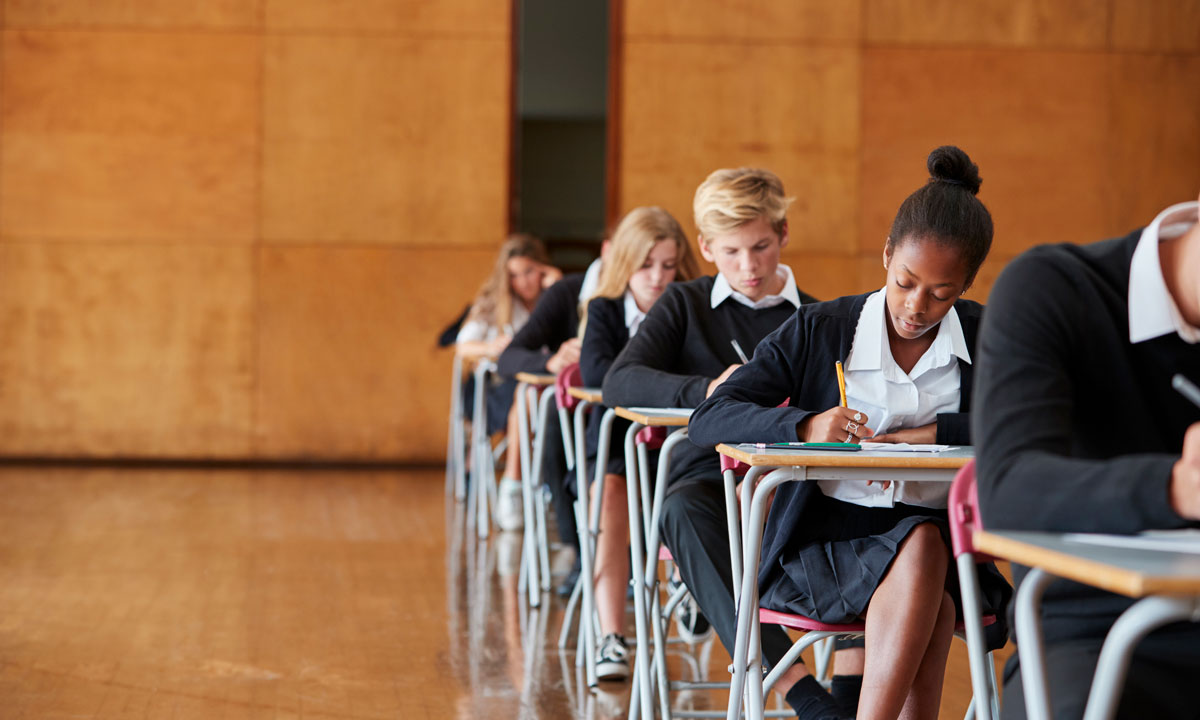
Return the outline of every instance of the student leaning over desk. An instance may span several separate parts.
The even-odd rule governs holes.
[[[603,386],[604,401],[611,406],[696,407],[740,365],[732,340],[748,352],[801,306],[817,301],[798,289],[791,269],[778,261],[788,241],[787,210],[791,203],[777,175],[758,167],[714,170],[696,190],[693,207],[703,257],[717,266],[719,274],[669,286],[606,374]],[[728,649],[732,649],[736,633],[726,519],[719,460],[715,453],[683,442],[673,453],[667,494],[662,507],[662,535],[688,588]],[[777,661],[791,645],[784,632],[777,627],[763,629],[764,655]],[[676,616],[682,631],[693,636],[708,630],[707,622],[691,607]],[[804,702],[832,704],[828,694],[814,681],[807,687]],[[780,690],[790,689],[790,681],[784,680]]]
[[[934,149],[927,162],[931,178],[901,204],[882,252],[887,285],[877,292],[804,306],[759,345],[751,362],[736,372],[694,413],[689,425],[692,442],[709,447],[721,442],[858,441],[970,444],[968,417],[972,372],[971,353],[983,307],[960,297],[970,286],[990,247],[993,232],[990,214],[975,195],[981,185],[976,166],[956,147]],[[759,574],[763,606],[804,615],[827,624],[865,620],[867,648],[858,718],[937,718],[947,655],[956,617],[957,579],[950,558],[946,483],[854,481],[783,484],[777,491],[766,526]],[[1012,590],[990,564],[981,572],[985,603],[994,611],[1006,602]],[[841,406],[836,362],[844,361],[846,406]],[[800,714],[804,717],[853,717],[852,707],[842,715]],[[989,638],[994,648],[1004,644],[1002,631]]]
[[[996,281],[981,336],[974,417],[978,438],[978,485],[984,525],[996,529],[1118,533],[1197,526],[1200,518],[1200,410],[1170,387],[1177,372],[1200,382],[1200,226],[1197,222],[1198,201],[1168,207],[1147,227],[1126,236],[1082,246],[1067,244],[1038,247],[1013,260]],[[1043,625],[1054,717],[1080,718],[1103,636],[1133,600],[1074,583],[1058,580],[1043,596]],[[1148,635],[1135,650],[1118,711],[1118,718],[1192,719],[1200,717],[1200,695],[1193,684],[1200,678],[1200,623],[1170,625]],[[1014,655],[1005,670],[1004,719],[1025,718],[1019,659]],[[1018,584],[1027,571],[1013,567]]]
[[[599,387],[617,354],[636,333],[646,315],[671,282],[692,280],[699,270],[681,226],[667,211],[658,207],[638,207],[628,213],[614,231],[595,294],[582,302],[580,368],[584,386]],[[597,611],[602,632],[597,651],[597,676],[603,680],[624,679],[629,673],[625,639],[623,635],[630,557],[627,549],[629,538],[626,506],[623,438],[629,422],[619,420],[613,424],[611,445],[605,475],[594,571]],[[587,430],[586,446],[588,462],[595,462],[599,448],[600,413],[592,413]],[[592,485],[592,504],[600,501]]]

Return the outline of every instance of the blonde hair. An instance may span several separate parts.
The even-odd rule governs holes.
[[[771,170],[743,167],[713,171],[700,185],[695,192],[693,207],[695,223],[703,240],[710,240],[717,235],[727,233],[760,218],[766,219],[776,234],[782,235],[786,221],[786,213],[794,198],[785,197],[782,181]]]
[[[502,327],[511,324],[513,311],[513,299],[507,264],[514,257],[526,257],[543,264],[549,264],[548,256],[542,241],[530,234],[518,233],[509,236],[501,246],[491,273],[479,290],[474,300],[468,316],[468,320],[478,320],[489,326]]]
[[[675,243],[677,254],[675,279],[681,281],[690,280],[699,275],[698,266],[682,228],[673,216],[661,207],[639,207],[629,212],[623,217],[613,234],[607,256],[602,265],[601,272],[596,289],[591,296],[581,299],[578,337],[583,337],[587,322],[587,303],[595,297],[613,298],[622,297],[626,290],[631,276],[641,268],[657,243],[669,240]]]

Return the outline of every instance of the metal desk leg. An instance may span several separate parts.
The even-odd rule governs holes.
[[[1123,612],[1110,630],[1103,644],[1086,706],[1084,720],[1109,720],[1115,715],[1131,657],[1136,646],[1150,631],[1169,623],[1182,620],[1200,621],[1200,597],[1152,596],[1140,600]]]
[[[1048,692],[1040,613],[1042,596],[1054,577],[1039,568],[1032,568],[1021,584],[1017,593],[1015,619],[1021,677],[1028,720],[1051,720],[1051,706]]]
[[[536,530],[533,522],[534,512],[534,502],[531,472],[531,458],[527,384],[518,382],[517,389],[518,436],[519,440],[518,451],[521,480],[524,524],[522,558],[525,568],[526,587],[530,607],[537,608],[540,604],[540,584],[535,535]]]
[[[627,481],[626,493],[629,519],[631,558],[631,574],[634,579],[635,624],[637,640],[637,653],[635,659],[636,674],[634,678],[636,698],[631,698],[631,704],[638,701],[642,720],[651,720],[655,709],[652,703],[650,664],[647,619],[647,603],[646,590],[643,582],[645,573],[644,563],[645,559],[642,534],[643,524],[638,487],[638,455],[636,447],[636,434],[645,426],[634,421],[625,435],[625,450]]]

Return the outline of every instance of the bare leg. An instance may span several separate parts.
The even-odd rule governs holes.
[[[901,718],[937,718],[938,715],[947,659],[953,636],[955,617],[955,607],[948,593],[943,592],[942,602],[930,643],[917,671],[916,677],[903,710]]]
[[[834,675],[860,675],[864,672],[865,656],[865,651],[861,648],[848,648],[850,649],[837,650],[834,654]]]
[[[919,670],[923,673],[944,672],[948,642],[933,636],[943,631],[943,602],[946,597],[944,587],[949,555],[937,527],[927,523],[916,527],[904,541],[891,567],[870,601],[866,616],[866,662],[858,718],[868,720],[897,718],[905,708],[905,717],[936,718],[940,697],[940,679],[934,688],[927,676],[922,677],[924,683],[919,689],[913,686]],[[910,693],[936,691],[936,697],[909,699]],[[909,715],[910,706],[917,714]]]
[[[520,442],[519,431],[519,418],[515,401],[508,413],[506,435],[508,442],[505,453],[505,464],[502,476],[515,479],[520,479],[520,467],[519,446]]]
[[[599,500],[595,492],[595,483],[590,490],[593,503],[600,501],[600,523],[594,570],[595,595],[602,635],[611,633],[624,634],[625,610],[630,561],[628,549],[629,536],[625,476],[611,473],[605,476],[603,498]]]

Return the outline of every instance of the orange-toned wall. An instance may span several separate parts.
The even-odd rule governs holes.
[[[0,456],[433,460],[443,450],[449,357],[433,348],[436,333],[466,303],[507,227],[511,7],[495,0],[375,0],[352,3],[323,0],[8,0],[3,3],[0,93]]]
[[[439,460],[444,446],[449,358],[432,340],[480,282],[508,222],[511,8],[505,0],[0,0],[0,456]],[[1093,239],[1132,229],[1168,202],[1194,196],[1200,187],[1200,12],[1195,0],[906,0],[623,0],[619,39],[617,210],[649,202],[666,206],[690,227],[691,190],[714,167],[752,162],[777,169],[796,198],[788,256],[803,287],[822,298],[867,289],[880,283],[878,252],[895,206],[923,177],[923,157],[937,143],[960,143],[980,163],[997,227],[996,249],[973,294],[981,299],[1002,262],[1035,242]]]
[[[775,169],[796,201],[790,214],[791,244],[785,255],[803,288],[823,299],[882,286],[881,250],[897,206],[926,178],[925,157],[938,144],[958,144],[979,164],[984,181],[980,196],[992,211],[997,231],[992,253],[969,297],[983,300],[1000,267],[1025,248],[1044,242],[1084,242],[1122,234],[1149,221],[1160,208],[1200,193],[1200,4],[1193,0],[869,0],[842,2],[817,0],[625,0],[623,14],[618,209],[650,203],[666,205],[694,234],[690,200],[695,187],[713,168],[749,164]]]

